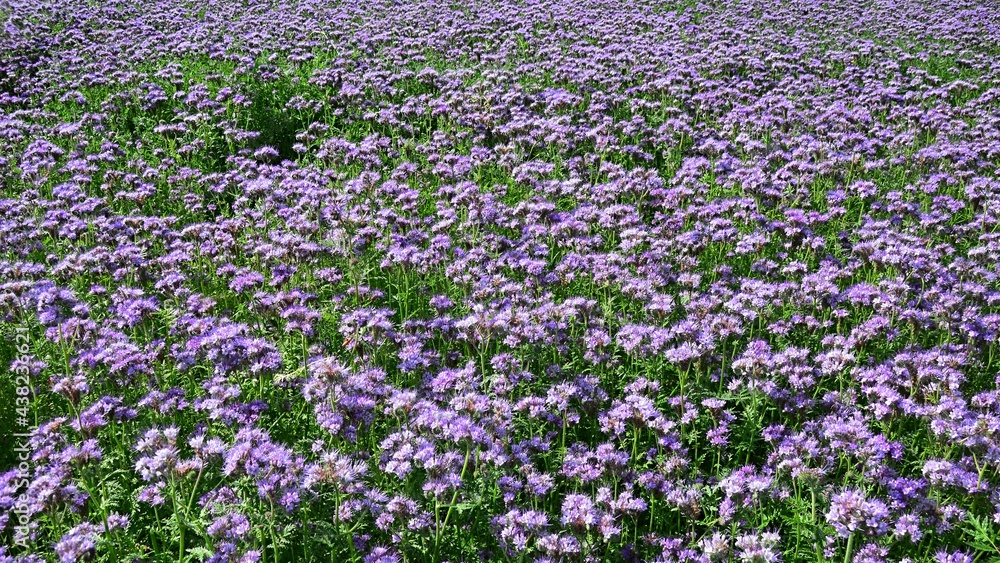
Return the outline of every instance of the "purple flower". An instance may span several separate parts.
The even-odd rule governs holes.
[[[776,563],[782,561],[781,555],[777,548],[780,537],[776,533],[770,532],[766,532],[758,534],[744,534],[738,537],[735,542],[736,554],[740,561],[744,563]]]
[[[249,519],[244,515],[237,512],[234,512],[218,516],[206,529],[206,533],[214,538],[233,540],[239,539],[247,535],[251,529],[251,525]]]
[[[74,563],[91,558],[95,553],[99,536],[95,525],[85,522],[70,529],[55,545],[55,552],[62,563]]]
[[[585,495],[573,493],[566,496],[562,504],[562,512],[561,521],[564,526],[567,526],[577,531],[583,531],[587,530],[596,524],[599,517],[599,513],[596,508],[592,499]]]
[[[840,537],[846,538],[857,532],[862,534],[883,535],[888,529],[889,508],[885,503],[877,499],[868,499],[861,491],[854,489],[846,489],[832,496],[829,510],[826,514],[827,521],[835,530]]]

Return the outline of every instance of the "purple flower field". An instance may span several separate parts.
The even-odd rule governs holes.
[[[690,562],[987,563],[1000,561],[1000,5],[990,0],[0,0],[0,475],[0,563],[69,562]]]

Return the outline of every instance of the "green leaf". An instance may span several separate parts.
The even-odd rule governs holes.
[[[186,550],[187,558],[188,561],[194,560],[195,561],[203,561],[207,559],[213,555],[213,552],[205,547],[201,546],[197,547],[193,547]]]
[[[476,508],[480,503],[466,502],[462,502],[454,505],[455,509],[460,513]]]

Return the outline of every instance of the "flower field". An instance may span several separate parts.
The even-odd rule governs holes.
[[[691,562],[990,563],[1000,556],[1000,3],[973,0],[0,0],[0,425],[0,563],[64,562]]]

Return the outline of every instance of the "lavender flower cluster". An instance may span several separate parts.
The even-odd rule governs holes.
[[[0,429],[20,428],[31,412],[30,470],[0,444],[0,563],[59,561],[339,562],[464,561],[747,563],[817,561],[970,563],[1000,557],[1000,358],[1000,4],[975,0],[495,0],[147,0],[0,0],[0,329],[30,333],[31,355],[0,349],[5,371],[31,374],[31,409],[15,410],[13,376],[0,375]]]

